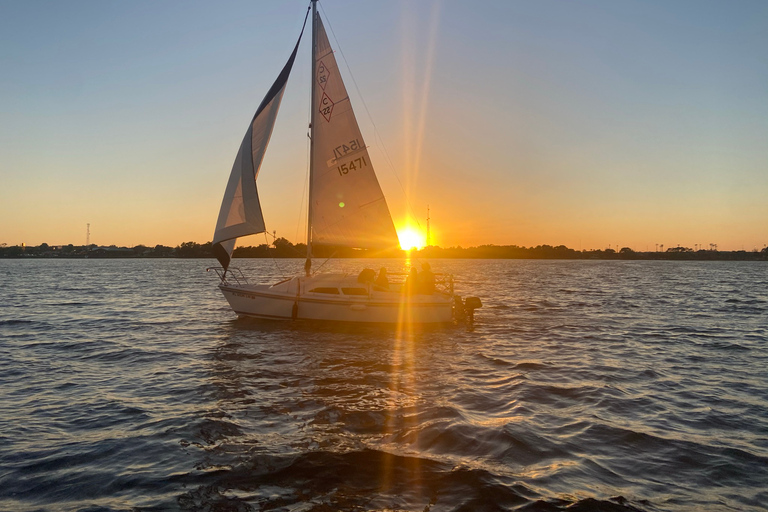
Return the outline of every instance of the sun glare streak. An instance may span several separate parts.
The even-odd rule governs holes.
[[[427,45],[423,61],[418,62],[413,49],[423,47],[422,43],[416,41],[416,35],[425,31],[413,11],[412,3],[405,4],[403,12],[403,116],[405,186],[407,195],[416,182],[420,170],[428,107],[440,16],[440,3],[436,1],[432,3],[427,30]]]
[[[394,392],[393,397],[390,401],[385,426],[385,433],[388,438],[398,427],[398,422],[413,423],[418,416],[418,401],[407,399],[403,401],[401,397],[405,395],[415,399],[418,395],[417,388],[418,382],[415,375],[416,358],[414,342],[413,304],[413,297],[404,285],[402,292],[402,299],[400,303],[394,343],[390,368],[390,390]],[[394,469],[391,463],[391,458],[387,458],[381,468],[383,485],[385,489],[390,487],[394,480]],[[416,457],[411,463],[410,469],[415,477],[411,483],[414,488],[418,488],[421,482],[419,461]],[[408,254],[405,260],[405,269],[409,270],[413,262]],[[405,414],[403,410],[411,402],[412,414]]]
[[[414,172],[417,175],[421,165],[422,153],[429,98],[437,38],[439,21],[439,13],[440,3],[436,1],[432,4],[429,23],[429,34],[423,78],[420,99],[420,109],[417,126],[417,133],[415,152]]]
[[[439,4],[436,0],[432,5],[428,31],[428,42],[424,65],[419,65],[414,58],[413,49],[421,47],[414,39],[422,30],[409,2],[403,5],[403,118],[405,191],[407,197],[416,182],[420,164],[426,121],[427,108],[432,74],[439,16]],[[403,405],[396,397],[405,394],[415,395],[417,383],[415,372],[415,354],[413,324],[413,297],[404,290],[400,305],[391,363],[390,389],[396,393],[391,401],[385,425],[385,432],[388,436],[394,432]],[[408,223],[397,230],[401,248],[407,251],[425,247],[426,237],[422,230]],[[382,482],[385,488],[392,484],[394,475],[391,460],[387,459],[381,464]],[[420,484],[420,468],[417,460],[412,468],[416,478],[413,483],[417,488]],[[416,75],[418,69],[423,70],[418,91]],[[405,263],[406,271],[412,263],[408,254]],[[408,417],[413,418],[418,416],[415,405],[414,412]],[[405,217],[409,217],[414,213],[408,212]],[[412,208],[406,204],[407,211]]]

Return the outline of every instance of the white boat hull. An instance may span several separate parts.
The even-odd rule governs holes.
[[[235,313],[241,316],[281,320],[302,319],[341,322],[400,324],[436,324],[453,322],[453,299],[450,294],[438,292],[430,295],[405,295],[398,290],[390,291],[376,290],[372,285],[356,283],[350,276],[332,275],[307,277],[295,278],[275,285],[223,284],[219,287]],[[338,293],[328,293],[334,289]]]

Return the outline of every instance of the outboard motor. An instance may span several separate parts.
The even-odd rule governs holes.
[[[482,307],[482,301],[477,297],[467,297],[464,301],[464,309],[468,317],[468,323],[469,327],[472,327],[474,322],[474,310]]]

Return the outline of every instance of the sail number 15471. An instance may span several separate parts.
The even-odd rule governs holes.
[[[333,149],[334,156],[337,160],[341,158],[346,154],[358,151],[365,147],[360,143],[359,139],[354,139],[345,144],[339,145]]]
[[[350,162],[336,167],[341,177],[342,176],[349,173],[349,171],[353,171],[360,168],[367,166],[368,164],[364,156],[363,157],[350,160]]]

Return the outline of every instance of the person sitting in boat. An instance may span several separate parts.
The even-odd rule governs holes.
[[[431,269],[430,264],[426,262],[422,264],[422,271],[419,275],[418,283],[419,293],[423,294],[427,294],[432,295],[435,291],[435,277]]]
[[[357,279],[358,283],[366,284],[367,283],[374,283],[375,273],[374,269],[364,268],[360,273]]]
[[[419,280],[418,273],[416,267],[412,267],[409,274],[406,279],[404,285],[404,290],[406,294],[413,294],[417,292],[418,278]]]
[[[382,267],[376,279],[375,284],[375,288],[381,290],[389,290],[389,283],[386,268]]]

